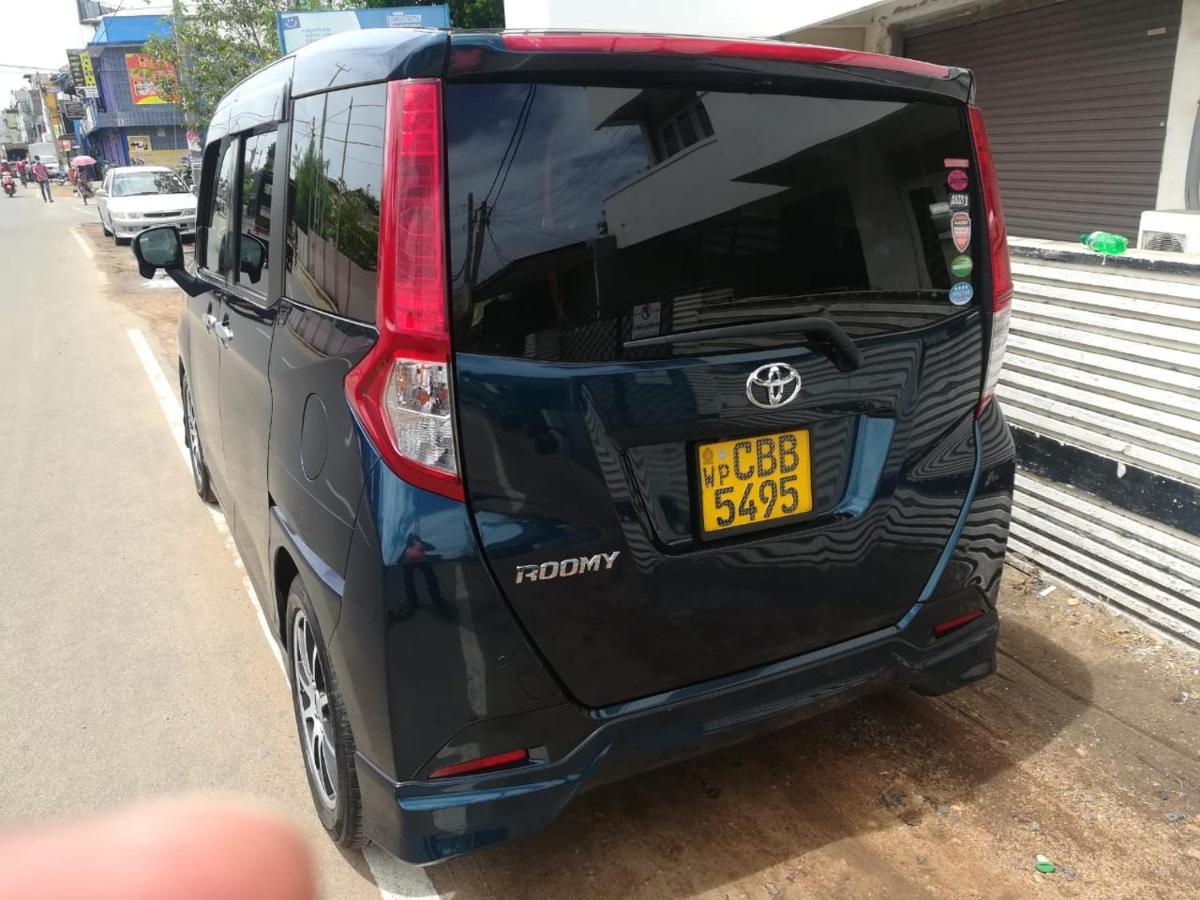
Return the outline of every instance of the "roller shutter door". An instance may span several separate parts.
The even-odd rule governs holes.
[[[1081,233],[1098,229],[1115,231],[1136,240],[1140,213],[1155,206],[1181,8],[1180,0],[1068,0],[1050,5],[905,37],[904,56],[973,69],[978,81],[977,99],[989,125],[1010,235],[1076,241]]]

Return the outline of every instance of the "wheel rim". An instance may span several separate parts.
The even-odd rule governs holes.
[[[190,390],[186,390],[186,420],[185,424],[187,432],[189,452],[194,479],[198,490],[203,490],[203,459],[196,424],[196,419]]]
[[[311,779],[318,789],[317,793],[323,803],[331,809],[337,804],[337,760],[334,742],[334,730],[323,664],[313,631],[304,612],[300,610],[295,617],[293,627],[293,663],[295,683],[295,701],[300,719],[305,758]]]

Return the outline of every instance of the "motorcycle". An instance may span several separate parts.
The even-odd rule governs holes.
[[[15,180],[11,173],[5,172],[0,180],[5,193],[11,198],[16,194],[16,185]]]

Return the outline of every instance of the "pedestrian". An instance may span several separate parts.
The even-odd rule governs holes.
[[[35,156],[32,171],[41,191],[43,202],[54,202],[51,190],[48,171],[44,163],[42,163],[39,156]]]

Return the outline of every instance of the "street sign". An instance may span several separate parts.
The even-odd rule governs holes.
[[[77,85],[81,84],[86,88],[94,92],[87,96],[98,96],[97,84],[91,57],[85,49],[80,55],[80,63],[83,75],[82,82],[77,82]]]
[[[85,76],[81,56],[86,52],[82,49],[66,50],[71,75],[77,90],[85,84]]]
[[[444,4],[430,6],[321,11],[316,12],[292,11],[277,13],[277,25],[281,50],[285,55],[301,47],[332,34],[371,28],[425,28],[446,29],[450,26],[449,7]]]

